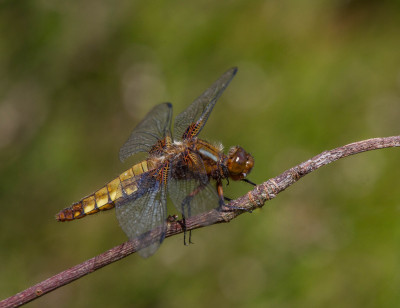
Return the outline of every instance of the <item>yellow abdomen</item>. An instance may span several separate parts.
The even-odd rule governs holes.
[[[147,172],[150,168],[151,163],[146,160],[135,165],[123,173],[100,189],[71,206],[61,211],[55,216],[58,221],[69,221],[80,218],[102,211],[111,209],[115,207],[115,201],[126,196],[133,194],[137,189],[137,182],[138,176],[145,172]]]

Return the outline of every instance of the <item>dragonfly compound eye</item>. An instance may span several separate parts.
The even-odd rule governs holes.
[[[240,146],[235,146],[230,149],[228,155],[228,168],[230,176],[233,180],[239,180],[244,179],[254,166],[254,160],[252,156],[248,153]]]

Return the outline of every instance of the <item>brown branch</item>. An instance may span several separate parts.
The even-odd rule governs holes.
[[[326,151],[308,160],[257,186],[245,195],[233,201],[229,204],[231,208],[224,211],[213,210],[190,218],[186,220],[187,229],[191,230],[207,226],[208,225],[230,221],[247,210],[250,211],[263,206],[265,202],[271,199],[306,175],[321,167],[339,159],[362,152],[384,148],[395,147],[400,147],[400,136],[392,136],[394,137],[376,138],[353,143],[328,151]],[[136,240],[126,242],[80,264],[60,273],[0,302],[0,307],[17,307],[27,303],[43,295],[99,269],[109,264],[119,260],[129,255],[150,244],[154,241],[154,236],[160,231],[156,229],[151,231],[147,234],[145,242]],[[182,223],[178,221],[169,221],[166,238],[183,232]],[[246,210],[239,210],[236,208],[241,208]]]

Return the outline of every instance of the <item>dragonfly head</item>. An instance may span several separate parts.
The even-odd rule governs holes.
[[[252,156],[248,153],[240,146],[234,146],[229,150],[228,157],[227,167],[229,171],[229,176],[234,180],[241,180],[245,178],[249,174],[252,169],[254,165],[254,160]]]

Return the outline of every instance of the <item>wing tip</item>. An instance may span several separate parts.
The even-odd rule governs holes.
[[[233,78],[236,74],[238,70],[238,67],[236,66],[234,66],[232,67],[226,71],[223,75],[231,75],[231,78]]]
[[[172,108],[172,103],[168,102],[164,102],[159,105],[164,105],[169,108]]]
[[[226,84],[227,86],[230,82],[235,76],[238,70],[238,67],[234,66],[235,67],[232,67],[225,72],[220,78],[225,78],[227,80]]]

